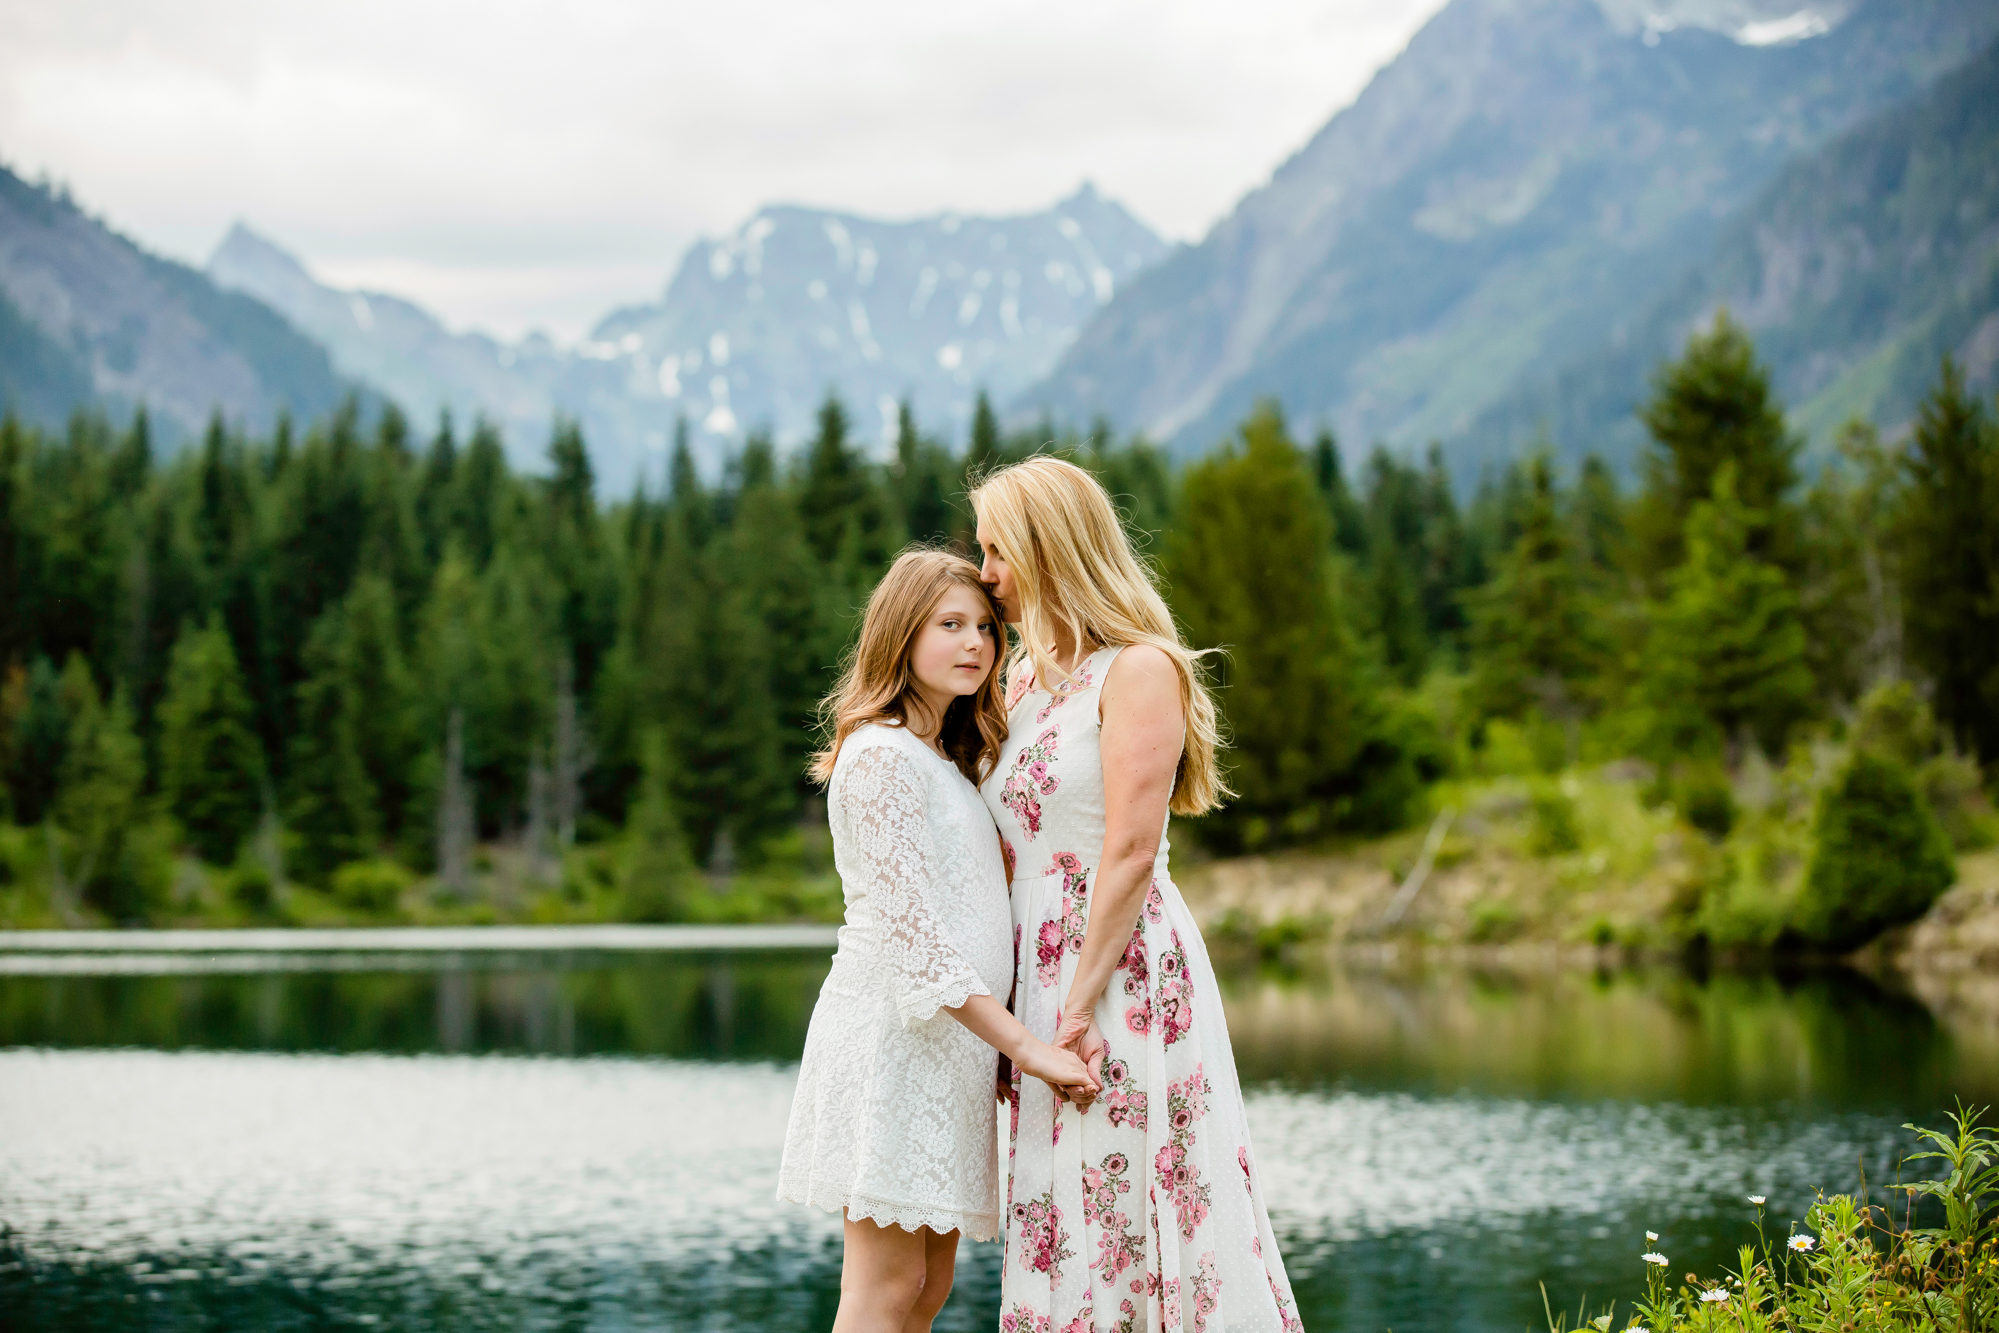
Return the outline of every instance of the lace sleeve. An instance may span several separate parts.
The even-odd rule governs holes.
[[[863,891],[874,901],[882,928],[884,953],[894,975],[897,1012],[906,1029],[935,1016],[939,1007],[956,1007],[972,996],[991,992],[949,939],[932,905],[934,885],[922,785],[909,757],[892,745],[875,745],[856,755],[843,783],[842,797],[864,881]]]

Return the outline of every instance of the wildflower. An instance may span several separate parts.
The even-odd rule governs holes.
[[[1657,1242],[1659,1239],[1659,1234],[1649,1230],[1645,1232],[1645,1238],[1648,1243]]]
[[[1725,1288],[1716,1287],[1700,1292],[1699,1299],[1703,1302],[1712,1304],[1725,1303],[1730,1299],[1729,1294]]]
[[[1749,1195],[1747,1200],[1758,1207],[1765,1205],[1766,1201],[1766,1196],[1760,1195]]]
[[[1806,1252],[1812,1250],[1815,1246],[1815,1240],[1811,1235],[1798,1234],[1790,1236],[1787,1242],[1788,1248],[1795,1252]]]
[[[1669,1262],[1668,1258],[1662,1254],[1655,1252],[1650,1252],[1641,1256],[1644,1262],[1662,1267],[1667,1266]]]

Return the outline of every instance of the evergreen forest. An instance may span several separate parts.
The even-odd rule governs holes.
[[[1847,949],[1924,910],[1951,880],[1954,854],[1993,839],[1988,791],[1999,759],[1999,423],[1946,360],[1911,426],[1892,439],[1854,419],[1829,455],[1806,458],[1746,334],[1723,313],[1656,372],[1639,415],[1651,443],[1633,476],[1589,455],[1574,469],[1532,446],[1461,494],[1436,447],[1419,459],[1353,451],[1262,404],[1211,454],[1186,464],[1114,432],[1007,431],[982,397],[964,448],[927,433],[905,407],[892,448],[862,442],[837,397],[823,403],[814,437],[788,456],[753,434],[718,479],[698,476],[682,429],[660,484],[606,504],[576,425],[556,422],[541,475],[511,471],[494,428],[448,420],[420,429],[391,405],[245,435],[217,417],[198,446],[157,458],[144,411],[126,423],[79,411],[62,432],[0,424],[0,925],[377,921],[838,919],[821,796],[803,777],[817,714],[874,579],[909,542],[970,544],[967,479],[1038,451],[1089,467],[1117,498],[1192,644],[1225,649],[1214,659],[1235,798],[1214,816],[1176,824],[1176,844],[1216,858],[1324,846],[1424,827],[1447,793],[1477,782],[1521,783],[1548,854],[1578,851],[1576,781],[1606,771],[1709,847],[1648,940]]]

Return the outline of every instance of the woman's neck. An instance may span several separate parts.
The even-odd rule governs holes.
[[[1054,626],[1054,635],[1049,647],[1050,654],[1056,666],[1064,672],[1072,672],[1088,652],[1087,645],[1079,641],[1066,624],[1058,620]]]

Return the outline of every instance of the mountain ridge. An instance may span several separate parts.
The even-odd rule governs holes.
[[[1188,451],[1207,447],[1262,396],[1277,396],[1298,418],[1327,420],[1348,441],[1384,440],[1398,447],[1457,436],[1519,379],[1616,334],[1617,323],[1706,249],[1722,219],[1799,152],[1918,89],[1949,64],[1968,34],[1991,35],[1995,19],[1966,0],[1865,3],[1823,37],[1758,48],[1694,27],[1623,33],[1589,0],[1452,0],[1371,83],[1205,237],[1141,277],[1106,307],[1048,379],[1010,404],[1016,418],[1047,410],[1072,421],[1101,412]]]
[[[0,382],[0,398],[28,418],[53,423],[88,401],[122,412],[143,402],[166,442],[197,433],[218,407],[233,419],[267,422],[282,410],[308,418],[328,411],[357,387],[339,378],[324,350],[263,303],[216,287],[199,271],[149,252],[80,208],[63,191],[29,182],[0,166]]]

